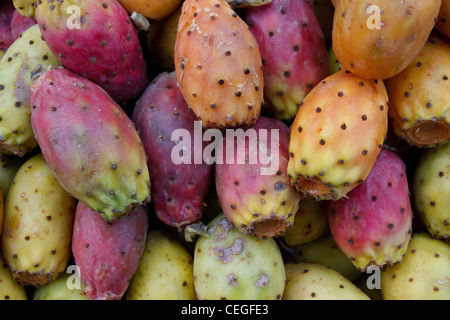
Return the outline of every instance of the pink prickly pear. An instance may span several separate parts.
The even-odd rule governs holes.
[[[36,17],[44,37],[50,49],[66,68],[89,79],[104,88],[116,102],[122,103],[137,97],[145,88],[148,82],[146,71],[146,63],[143,57],[142,50],[137,33],[125,9],[116,0],[88,1],[75,1],[71,0],[61,1],[45,0],[36,7]],[[80,21],[73,21],[72,14],[68,8],[72,5],[76,5],[81,11]]]
[[[393,264],[401,261],[403,256],[406,252],[411,236],[412,226],[412,214],[405,165],[399,157],[386,149],[382,149],[367,179],[347,194],[348,200],[328,201],[328,215],[331,232],[337,244],[341,249],[353,262],[358,269],[364,270],[371,265],[382,266],[386,264]]]
[[[0,6],[0,50],[6,50],[14,41],[11,29],[11,22],[15,8],[11,0],[1,1]]]
[[[145,207],[141,206],[134,209],[127,217],[109,224],[99,215],[80,201],[76,210],[72,241],[72,250],[86,294],[91,300],[120,300],[127,289],[132,278],[137,269],[145,247],[148,224],[148,213]]]
[[[90,81],[63,68],[48,70],[33,83],[31,97],[32,112],[31,123],[37,141],[47,162],[61,185],[73,196],[101,214],[109,223],[124,216],[134,208],[150,200],[150,181],[144,148],[134,125],[125,113],[102,88]]]
[[[164,223],[180,229],[186,225],[201,218],[203,209],[202,203],[211,183],[213,167],[202,161],[197,165],[193,158],[194,154],[189,159],[189,164],[185,163],[176,164],[171,160],[172,151],[178,143],[172,141],[171,135],[176,129],[187,130],[194,138],[195,116],[189,109],[177,85],[176,72],[166,73],[161,74],[150,84],[137,103],[132,118],[140,135],[148,157],[147,161],[153,185],[158,186],[153,190],[152,199],[157,215]],[[193,138],[189,144],[190,150],[195,150]]]
[[[249,8],[246,19],[259,45],[264,67],[265,105],[278,118],[292,121],[305,96],[323,79],[329,75],[328,53],[321,28],[311,3],[306,0],[272,0],[272,2],[262,6]]]
[[[14,40],[18,39],[20,35],[30,27],[38,23],[37,22],[33,17],[27,17],[23,16],[16,10],[15,10],[12,17],[11,24],[11,29]]]

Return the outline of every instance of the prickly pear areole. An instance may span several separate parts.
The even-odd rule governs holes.
[[[277,300],[450,300],[450,0],[100,0],[0,0],[0,300],[158,300],[183,301],[163,310],[164,315],[267,315],[271,318],[289,310]],[[230,300],[220,307],[205,305],[201,300]]]

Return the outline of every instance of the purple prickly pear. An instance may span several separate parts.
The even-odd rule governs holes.
[[[148,159],[148,165],[153,184],[158,187],[153,190],[152,199],[157,215],[164,223],[180,229],[186,225],[201,218],[203,209],[202,203],[211,183],[213,166],[207,164],[203,161],[197,164],[192,155],[189,159],[190,164],[186,163],[175,164],[172,160],[172,151],[178,143],[172,141],[172,134],[176,129],[187,130],[194,138],[195,116],[189,109],[177,85],[176,72],[169,73],[165,72],[159,75],[148,87],[137,103],[132,119],[135,123],[144,145]],[[194,150],[194,140],[191,138],[190,150]]]
[[[37,22],[33,17],[27,17],[23,16],[16,10],[15,10],[12,17],[11,24],[11,29],[14,40],[18,39],[21,34],[32,26],[38,23]]]
[[[295,116],[304,98],[315,85],[329,75],[328,53],[321,28],[312,6],[307,0],[274,0],[270,3],[259,7],[249,8],[246,19],[258,43],[263,61],[265,103],[268,108],[278,119],[292,120]]]
[[[116,102],[122,103],[137,97],[145,88],[148,83],[146,72],[146,63],[143,57],[142,50],[137,33],[125,9],[116,0],[90,1],[74,1],[70,0],[62,1],[45,0],[36,7],[36,17],[44,37],[49,47],[66,68],[93,81],[107,91]],[[68,9],[72,4],[77,5],[81,12],[80,21],[73,20],[72,15]]]
[[[150,200],[150,181],[144,148],[134,125],[125,113],[102,88],[87,79],[61,68],[44,72],[32,85],[31,102],[32,107],[31,122],[36,139],[48,164],[61,185],[73,196],[101,214],[109,223],[124,216],[134,208]]]
[[[14,41],[11,29],[11,22],[15,8],[12,1],[9,0],[0,2],[0,50],[6,50]]]
[[[341,249],[353,262],[358,269],[364,270],[371,265],[382,266],[386,264],[393,264],[401,261],[403,256],[406,252],[411,236],[412,226],[412,214],[405,165],[399,157],[386,149],[382,149],[367,179],[347,194],[348,198],[328,202],[328,214],[330,229],[336,243]]]

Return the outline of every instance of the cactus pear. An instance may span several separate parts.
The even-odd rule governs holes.
[[[34,17],[35,13],[35,6],[37,1],[35,0],[13,0],[13,2],[14,6],[19,13],[23,16],[28,17]]]
[[[369,81],[356,76],[345,70],[341,70],[325,79],[308,94],[299,110],[292,126],[289,149],[290,155],[288,170],[292,183],[302,192],[319,200],[337,200],[343,197],[351,190],[365,180],[370,172],[381,149],[387,133],[388,123],[388,97],[383,81]]]
[[[10,269],[4,259],[2,254],[0,252],[0,300],[27,300],[27,294],[25,288],[19,282],[14,279]]]
[[[0,3],[0,50],[6,50],[14,42],[14,38],[12,34],[11,27],[11,22],[15,9],[13,4],[11,0],[7,0]]]
[[[258,7],[251,8],[247,10],[246,20],[258,43],[263,63],[265,104],[275,117],[286,120],[293,120],[305,96],[323,79],[329,75],[328,54],[322,31],[312,6],[307,0],[274,0],[269,4]]]
[[[62,274],[56,279],[50,283],[39,287],[35,289],[32,296],[33,300],[90,300],[84,291],[84,288],[80,280],[78,280],[80,283],[78,289],[76,285],[72,286],[71,279],[74,275],[66,274]]]
[[[285,266],[286,271],[287,283],[283,296],[283,300],[370,300],[370,298],[351,282],[346,278],[333,269],[314,263],[287,263]]]
[[[436,22],[435,27],[442,35],[448,39],[450,39],[450,1],[446,0],[442,0],[442,5],[441,5],[437,21]]]
[[[238,130],[234,135],[225,137],[219,146],[219,153],[224,154],[222,163],[216,162],[215,168],[216,180],[216,189],[221,206],[227,219],[241,231],[249,235],[266,238],[284,234],[287,229],[293,225],[295,216],[299,208],[302,195],[291,185],[286,173],[288,161],[289,128],[280,120],[261,116],[254,125],[245,131],[241,130],[241,135]],[[271,155],[271,163],[267,165],[262,157],[264,146],[269,150]],[[273,173],[265,174],[263,170],[275,167]],[[231,164],[227,158],[232,155]],[[240,161],[239,158],[246,161]]]
[[[17,10],[15,10],[12,17],[11,24],[11,29],[14,40],[17,40],[21,34],[32,26],[38,23],[37,22],[33,17],[25,17],[20,14]]]
[[[0,188],[3,194],[3,197],[5,200],[11,185],[17,172],[23,163],[24,161],[23,159],[18,157],[8,156],[0,154]]]
[[[413,179],[413,196],[415,207],[418,213],[418,217],[423,221],[428,231],[433,237],[438,238],[450,239],[450,142],[442,146],[424,150],[420,156]]]
[[[48,46],[65,67],[71,71],[87,78],[105,89],[114,100],[120,104],[137,97],[145,88],[148,83],[146,72],[146,63],[143,57],[142,50],[137,33],[125,9],[117,2],[113,0],[91,1],[79,1],[71,0],[61,1],[45,0],[39,2],[36,11],[36,19]],[[77,5],[81,13],[79,26],[69,26],[69,22],[73,20],[72,15],[68,9],[72,5]]]
[[[256,239],[241,232],[228,221],[222,213],[208,224],[208,236],[200,236],[196,242],[194,258],[194,282],[198,300],[280,300],[285,288],[286,275],[281,253],[274,239]]]
[[[24,285],[40,286],[53,281],[60,273],[64,271],[71,256],[71,250],[70,246],[76,202],[59,184],[46,163],[42,154],[38,154],[25,162],[18,171],[7,197],[5,207],[4,223],[1,241],[2,250],[5,259],[13,273],[14,278]]]
[[[308,0],[312,5],[316,15],[322,31],[325,41],[327,48],[330,48],[332,43],[332,33],[334,14],[335,9],[332,3],[332,1],[328,0]]]
[[[161,20],[167,17],[176,10],[182,0],[160,0],[156,1],[150,0],[119,0],[119,2],[127,11],[130,15],[134,12],[140,13],[144,16],[153,20]]]
[[[4,56],[0,61],[0,151],[4,153],[11,153],[21,157],[34,149],[37,145],[30,121],[31,108],[30,101],[30,87],[32,82],[31,77],[37,70],[46,68],[52,65],[57,67],[59,63],[46,44],[42,39],[39,27],[36,25],[30,28],[16,41],[11,46]]]
[[[116,220],[125,215],[133,208],[150,201],[150,181],[144,148],[134,125],[125,113],[102,88],[89,80],[62,68],[45,71],[33,84],[31,101],[33,106],[31,118],[33,131],[46,160],[61,185],[73,196],[101,214],[109,222]]]
[[[268,4],[272,2],[272,0],[226,0],[227,3],[230,4],[231,7],[235,9],[242,8],[246,8],[254,6],[260,6]]]
[[[328,202],[328,214],[330,229],[335,241],[341,249],[352,261],[357,268],[363,271],[372,264],[380,267],[386,264],[398,263],[406,252],[411,235],[412,227],[412,214],[405,165],[399,157],[386,149],[382,149],[367,179],[361,184],[348,193],[348,199]]]
[[[172,140],[172,134],[177,130],[186,130],[194,137],[195,117],[190,111],[177,85],[176,73],[161,73],[148,87],[137,103],[132,118],[141,137],[147,156],[147,161],[153,185],[159,187],[153,189],[152,199],[156,213],[163,222],[174,227],[181,229],[186,225],[201,219],[203,208],[202,202],[211,184],[213,172],[213,166],[202,161],[197,164],[194,158],[195,143],[193,138],[186,146],[191,151],[188,163],[175,163],[172,158],[172,151],[178,142]]]
[[[99,215],[81,202],[78,202],[73,230],[72,250],[76,265],[79,269],[79,275],[87,295],[92,300],[120,300],[126,291],[133,276],[137,269],[145,247],[148,224],[148,213],[146,208],[142,206],[137,207],[125,217],[109,224]]]
[[[131,282],[126,295],[126,300],[196,300],[196,295],[193,280],[193,259],[190,253],[178,242],[162,231],[154,229],[148,232],[146,246],[138,268]]]
[[[225,128],[253,124],[259,116],[263,100],[264,82],[262,70],[262,61],[257,42],[246,24],[224,0],[206,0],[200,1],[186,0],[183,5],[177,33],[175,48],[175,68],[180,89],[188,105],[205,127]]]
[[[332,45],[338,59],[347,70],[360,77],[371,80],[376,79],[387,79],[396,75],[406,68],[417,55],[427,40],[435,24],[441,4],[441,0],[420,1],[412,0],[397,1],[385,0],[374,0],[370,2],[366,0],[354,0],[352,1],[339,1],[336,7],[334,19]]]
[[[441,240],[433,239],[426,233],[414,233],[403,261],[397,264],[383,268],[381,274],[381,291],[384,300],[450,300],[450,270],[449,266],[450,256],[450,246]]]
[[[389,95],[390,106],[389,111],[390,124],[395,134],[413,146],[422,147],[434,147],[450,141],[449,105],[450,95],[450,82],[448,78],[450,74],[450,43],[433,33],[420,52],[408,67],[396,76],[385,81]]]

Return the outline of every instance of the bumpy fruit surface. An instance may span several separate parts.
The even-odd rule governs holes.
[[[438,18],[435,25],[436,29],[443,35],[447,38],[450,38],[450,1],[446,0],[442,0],[442,4],[440,9]]]
[[[205,0],[201,1],[187,0],[183,5],[177,33],[175,48],[175,68],[180,89],[188,105],[205,127],[225,128],[253,124],[259,116],[263,99],[264,84],[262,68],[262,61],[257,42],[246,24],[224,0]]]
[[[211,221],[208,225],[208,236],[200,236],[196,241],[194,260],[194,283],[198,299],[203,300],[270,300],[281,299],[285,286],[286,275],[281,253],[274,239],[256,239],[241,232],[237,229],[221,214]]]
[[[193,280],[193,259],[190,253],[177,241],[173,239],[162,231],[154,229],[148,232],[146,246],[138,268],[131,282],[126,295],[126,300],[196,300],[196,295]]]
[[[148,213],[146,208],[141,206],[136,208],[124,218],[109,224],[99,215],[81,202],[78,202],[73,230],[72,250],[76,265],[79,269],[79,275],[84,287],[84,291],[91,300],[120,300],[125,293],[138,266],[144,250],[148,225]]]
[[[152,0],[119,0],[119,2],[127,11],[130,15],[134,12],[139,13],[150,19],[155,20],[160,20],[165,18],[175,11],[181,2],[181,0],[160,0],[156,1]]]
[[[450,238],[450,142],[442,146],[422,151],[421,155],[418,162],[413,180],[413,196],[415,207],[418,213],[419,218],[423,221],[429,233],[436,238]]]
[[[35,289],[32,296],[33,300],[90,300],[84,291],[84,287],[79,279],[72,279],[76,275],[66,274],[62,274],[56,279],[50,283],[39,287]]]
[[[383,148],[366,181],[348,193],[348,199],[328,202],[328,215],[331,232],[335,241],[342,250],[353,262],[357,268],[363,271],[372,264],[381,267],[386,264],[394,264],[400,261],[406,252],[411,235],[412,227],[412,213],[409,195],[409,190],[405,165],[398,156]]]
[[[32,26],[38,23],[37,22],[33,17],[25,17],[20,14],[19,11],[15,10],[11,21],[11,30],[14,40],[17,40],[21,34]]]
[[[101,214],[109,222],[116,220],[125,215],[133,208],[150,200],[150,180],[146,160],[146,154],[134,125],[123,110],[118,106],[102,88],[92,82],[65,69],[61,68],[47,71],[33,83],[31,102],[34,108],[31,117],[33,131],[46,160],[61,185],[73,196]]]
[[[22,15],[26,17],[33,17],[35,14],[35,8],[36,0],[13,0],[13,3],[18,12]]]
[[[35,25],[23,33],[22,37],[13,43],[0,62],[0,151],[6,153],[11,153],[22,157],[27,153],[34,149],[37,145],[30,122],[31,107],[30,102],[30,87],[32,83],[31,76],[40,69],[45,69],[51,65],[58,66],[59,62],[51,52],[47,45],[42,39],[39,27]]]
[[[195,132],[195,117],[190,111],[177,85],[176,73],[161,73],[148,87],[137,103],[132,116],[134,122],[142,140],[147,157],[147,162],[153,185],[157,186],[152,193],[152,199],[157,216],[166,224],[182,229],[186,225],[200,219],[203,211],[203,201],[209,189],[213,175],[213,166],[206,163],[203,158],[197,159],[195,153],[200,152],[202,157],[204,145],[200,144],[200,148],[196,151]],[[174,140],[179,138],[174,135],[177,130],[183,130],[183,133],[189,133],[189,137],[183,136],[183,142]],[[180,157],[176,150],[182,153],[183,146],[188,151],[187,157]],[[198,128],[202,135],[202,129],[199,123]]]
[[[91,1],[68,0],[62,1],[45,0],[36,7],[36,17],[44,38],[52,51],[65,67],[74,72],[87,78],[105,89],[117,103],[124,103],[140,95],[148,83],[146,72],[146,65],[137,33],[126,11],[118,2],[113,0]],[[80,11],[80,22],[77,26],[73,11],[67,9],[74,4]]]
[[[306,0],[273,0],[270,4],[249,9],[245,20],[248,24],[258,43],[263,63],[264,81],[265,105],[275,117],[291,121],[295,116],[305,96],[323,79],[329,75],[329,70],[326,44],[324,40],[321,28],[311,4]]]
[[[328,220],[326,210],[326,201],[316,201],[314,198],[308,197],[303,198],[299,209],[295,216],[294,223],[292,228],[287,229],[283,238],[287,245],[292,246],[296,246],[316,240],[329,231]]]
[[[371,299],[350,281],[333,269],[314,263],[300,263],[295,264],[293,263],[288,263],[285,265],[286,271],[287,283],[282,300],[369,300]]]
[[[308,94],[298,112],[291,129],[290,143],[289,147],[290,157],[288,168],[288,173],[294,186],[300,191],[319,200],[337,200],[343,197],[351,190],[366,179],[372,168],[380,151],[387,132],[388,124],[388,97],[383,81],[365,80],[356,76],[344,69],[327,78],[319,84]]]
[[[383,269],[381,273],[381,289],[384,300],[450,300],[450,270],[449,266],[450,256],[450,245],[440,240],[432,239],[428,234],[422,233],[417,233],[413,235],[407,252],[402,262],[392,266],[388,266]]]
[[[434,26],[441,4],[441,0],[420,1],[412,0],[399,1],[383,0],[368,1],[364,0],[354,0],[352,1],[339,1],[335,9],[332,45],[336,55],[344,68],[365,79],[387,79],[396,75],[406,68],[417,55],[424,45]]]
[[[10,269],[4,259],[2,254],[0,252],[0,300],[27,300],[27,294],[24,286],[22,286],[19,282],[14,279]]]
[[[5,259],[13,273],[14,278],[24,285],[32,285],[37,286],[46,284],[56,279],[59,274],[64,271],[71,256],[71,240],[76,201],[61,187],[43,158],[42,154],[38,154],[24,163],[17,173],[6,200],[4,223],[2,235],[2,250]]]
[[[5,50],[14,42],[14,38],[12,34],[11,27],[11,22],[15,9],[13,4],[10,0],[0,2],[0,50]]]
[[[450,95],[450,43],[433,33],[418,55],[406,69],[396,76],[386,81],[386,87],[389,93],[390,106],[389,110],[390,126],[395,134],[410,144],[417,147],[432,147],[446,143],[450,141],[449,103]]]
[[[215,170],[217,194],[225,215],[241,232],[257,237],[271,237],[284,234],[287,229],[292,226],[302,198],[301,194],[292,186],[286,172],[288,161],[289,128],[280,120],[261,116],[253,126],[240,133],[236,131],[234,135],[226,136],[220,144],[218,154],[223,155],[221,160],[216,160]],[[265,153],[266,157],[270,150],[271,159],[269,164],[263,157]]]

